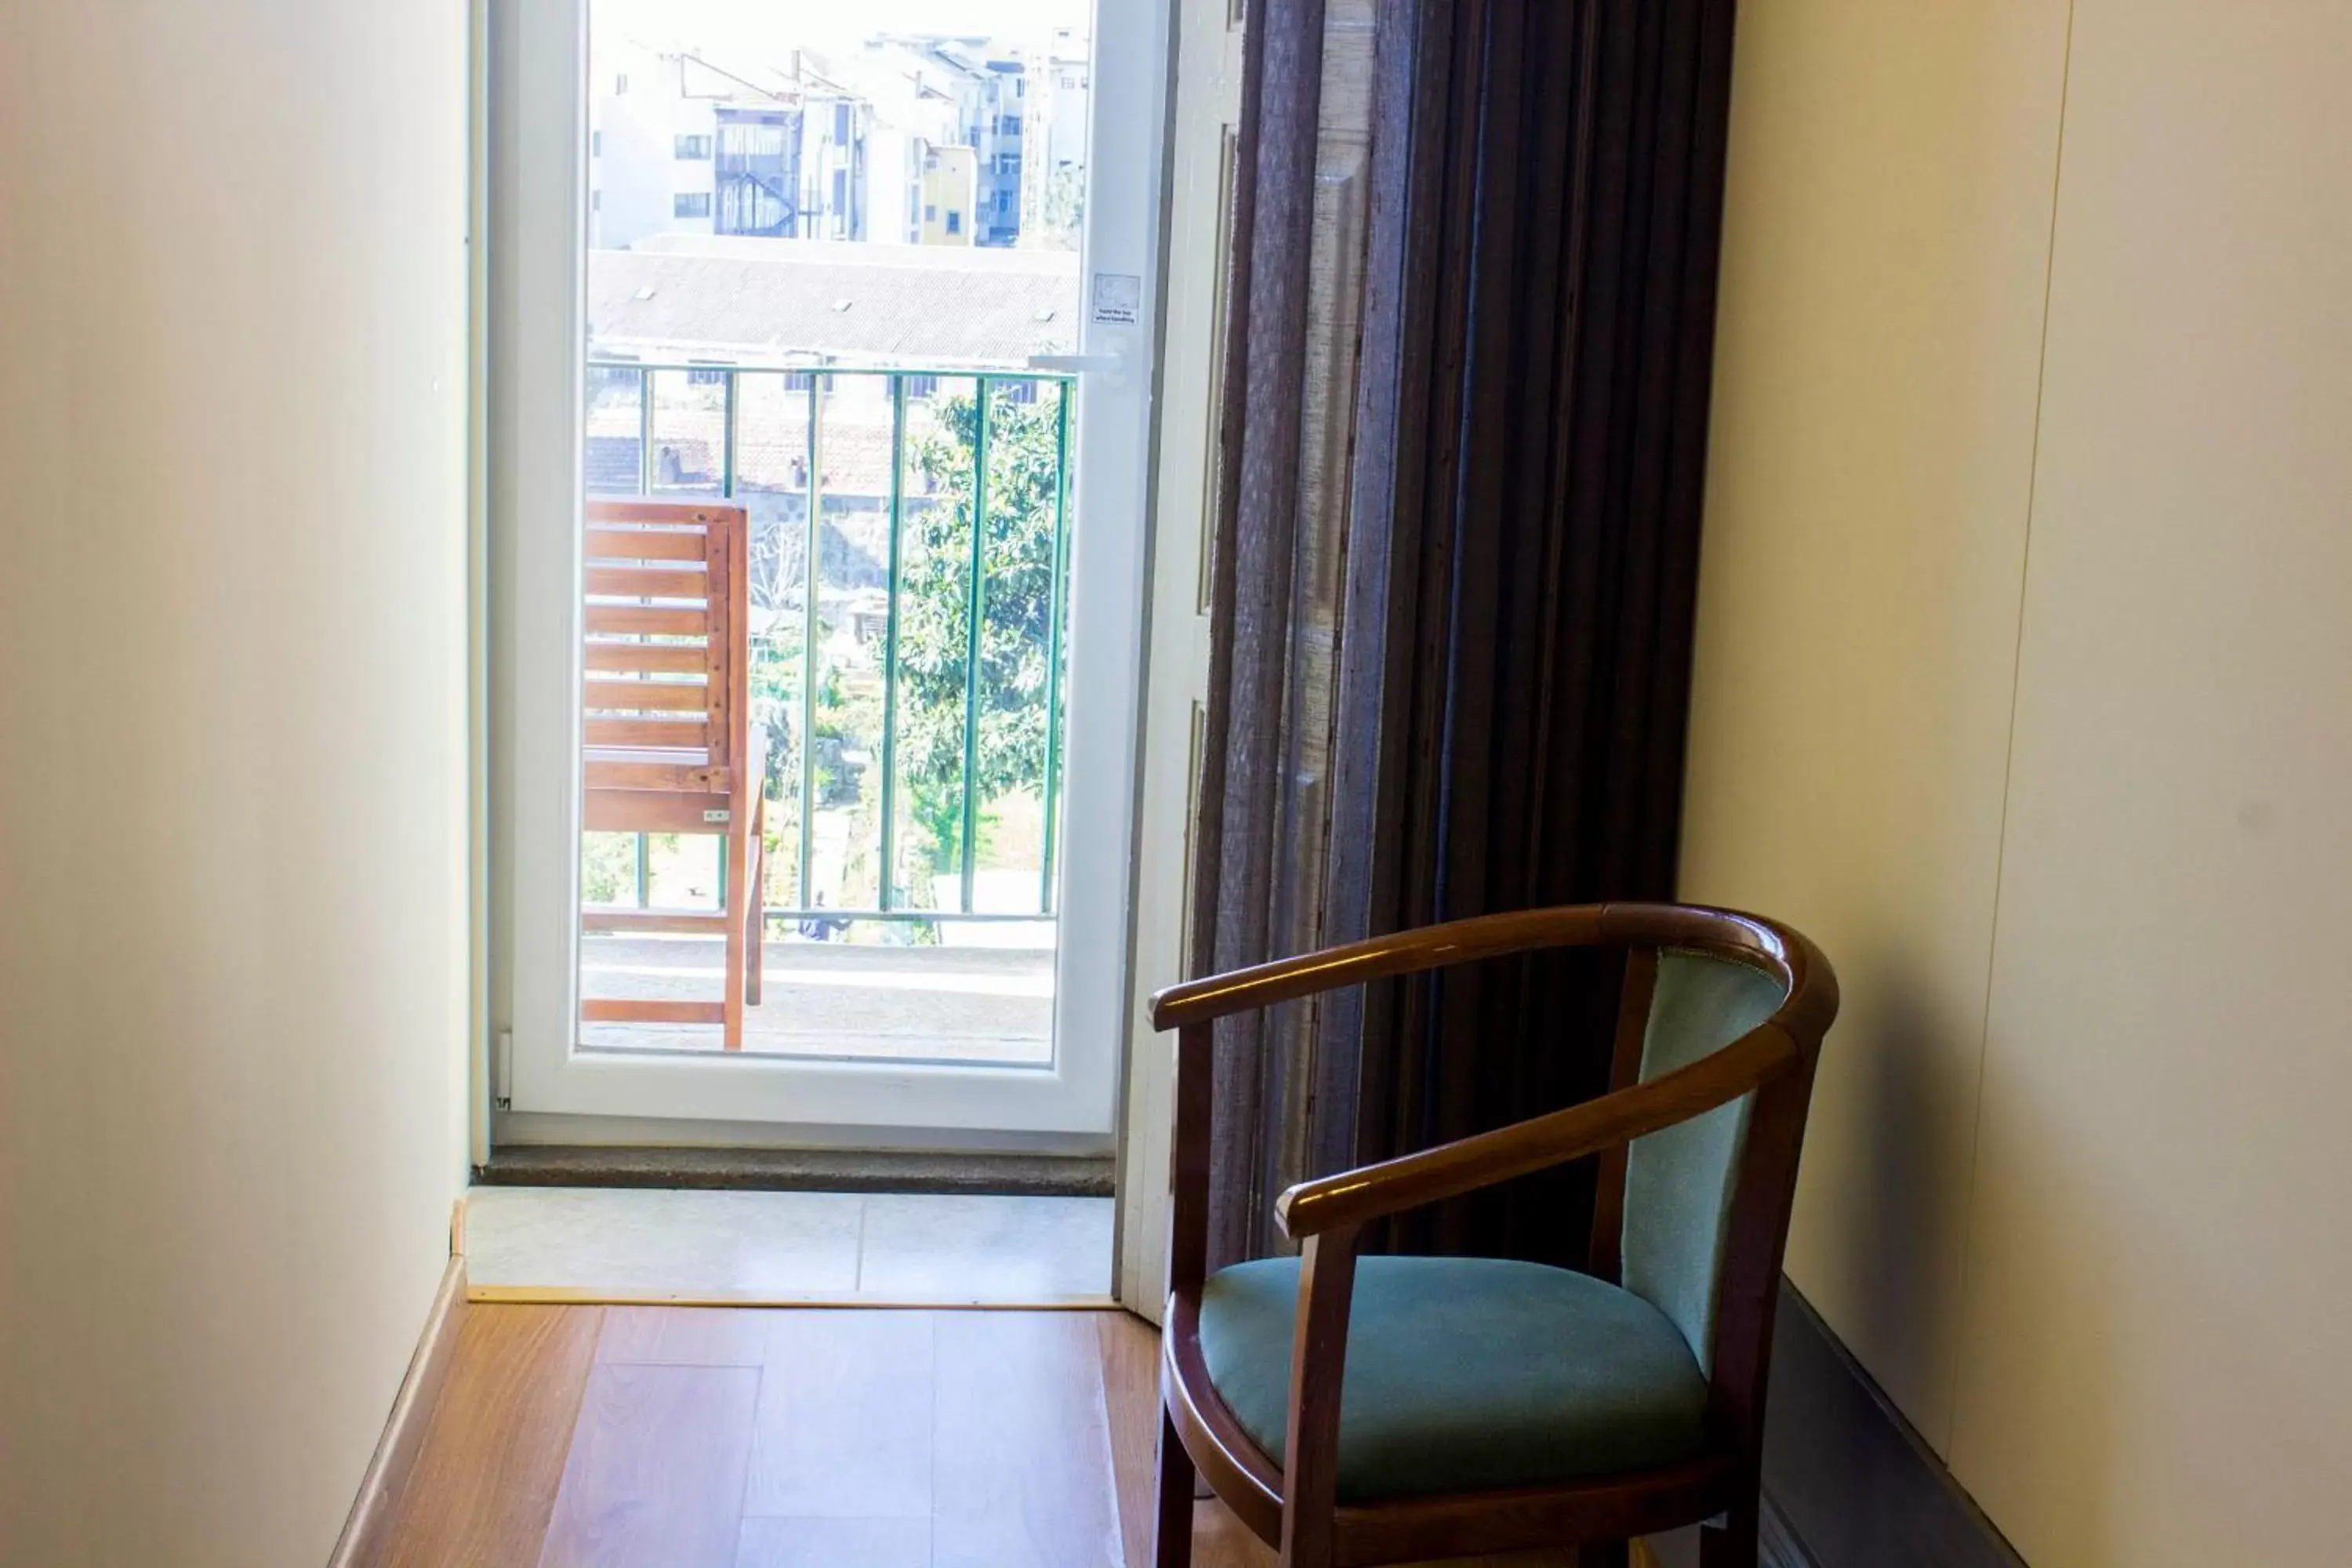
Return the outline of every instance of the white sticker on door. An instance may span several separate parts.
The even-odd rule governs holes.
[[[1092,321],[1097,324],[1131,325],[1139,323],[1140,276],[1132,274],[1096,272],[1092,280]]]

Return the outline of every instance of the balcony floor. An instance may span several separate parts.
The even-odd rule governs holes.
[[[996,949],[961,945],[901,946],[771,940],[766,945],[764,994],[760,1005],[747,1008],[742,1049],[761,1055],[992,1063],[1012,1066],[1050,1065],[1054,953],[1048,949]],[[717,999],[722,988],[723,944],[717,939],[592,935],[582,938],[582,987],[586,996],[641,999]],[[709,1051],[721,1048],[719,1026],[613,1024],[583,1025],[583,1047]]]

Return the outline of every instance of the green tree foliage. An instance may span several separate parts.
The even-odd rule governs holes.
[[[992,390],[989,413],[976,795],[981,805],[1041,784],[1045,757],[1047,660],[1055,569],[1058,386],[1041,384],[1034,403],[1015,404],[1002,384]],[[901,776],[914,818],[928,836],[931,869],[944,873],[960,864],[971,551],[978,403],[970,395],[946,399],[937,430],[917,437],[911,457],[933,484],[930,504],[909,509],[899,651],[900,688],[898,738]]]
[[[581,871],[583,901],[593,905],[635,903],[636,840],[633,834],[593,832],[583,833]]]

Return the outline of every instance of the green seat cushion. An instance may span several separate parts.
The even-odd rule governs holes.
[[[1349,1330],[1340,1418],[1338,1490],[1341,1502],[1559,1483],[1682,1460],[1702,1451],[1707,1385],[1677,1325],[1642,1298],[1590,1277],[1531,1263],[1498,1259],[1371,1256],[1360,1259]],[[1198,1311],[1202,1349],[1211,1380],[1245,1432],[1277,1463],[1283,1462],[1298,1262],[1286,1258],[1234,1265],[1208,1279]]]

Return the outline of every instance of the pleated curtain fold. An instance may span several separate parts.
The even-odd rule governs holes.
[[[1215,631],[1194,843],[1191,968],[1197,974],[1437,920],[1555,903],[1672,897],[1688,693],[1732,31],[1731,0],[1252,0],[1235,187],[1211,583]],[[1486,964],[1435,983],[1387,984],[1220,1026],[1211,1247],[1216,1264],[1280,1249],[1270,1201],[1288,1183],[1540,1113],[1604,1089],[1618,966],[1590,956]],[[1590,1229],[1590,1173],[1570,1169],[1409,1218],[1387,1239],[1401,1247],[1580,1261]]]

